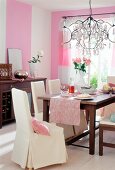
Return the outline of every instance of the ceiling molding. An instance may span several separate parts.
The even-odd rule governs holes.
[[[89,0],[84,0],[80,1],[76,0],[16,0],[18,1],[26,3],[37,6],[41,8],[43,8],[47,10],[54,11],[61,11],[72,10],[87,9],[89,8]],[[92,8],[106,7],[110,7],[115,6],[115,0],[102,0],[96,1],[98,0],[92,0]]]

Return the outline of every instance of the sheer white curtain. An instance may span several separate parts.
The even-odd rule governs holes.
[[[107,76],[110,75],[115,75],[115,69],[114,72],[112,71],[115,66],[115,60],[113,63],[113,61],[115,57],[115,44],[110,42],[110,41],[107,40],[105,43],[105,47],[101,50],[100,51],[98,55],[93,55],[92,53],[91,57],[92,63],[90,69],[90,80],[94,75],[97,76],[98,82],[98,88],[102,88],[103,84],[105,84],[107,81]],[[108,22],[112,24],[114,23],[115,25],[114,19],[115,17],[110,17],[108,18],[104,18],[103,20]],[[115,37],[115,30],[114,32],[110,32],[110,37]]]
[[[107,75],[115,75],[115,58],[115,44],[111,43],[108,41],[105,46],[102,50],[100,50],[99,54],[94,54],[94,52],[88,53],[87,52],[84,56],[83,49],[80,47],[76,47],[75,43],[76,43],[75,41],[71,41],[71,46],[68,42],[68,44],[65,44],[61,43],[67,41],[70,37],[70,33],[69,35],[68,30],[64,29],[66,30],[61,31],[60,34],[61,39],[60,44],[61,44],[60,47],[59,60],[58,75],[62,82],[64,83],[68,83],[70,79],[70,78],[75,79],[75,74],[74,66],[72,62],[72,58],[80,57],[81,58],[85,57],[91,59],[91,64],[88,69],[87,71],[86,78],[86,82],[89,82],[89,84],[91,80],[95,82],[96,81],[97,81],[97,85],[100,89],[102,87],[103,83],[105,83],[107,80]],[[114,21],[113,17],[108,17],[110,18],[104,18],[103,20],[108,22],[113,23]],[[70,18],[66,20],[66,24],[68,25],[72,25],[71,24],[75,18]],[[71,27],[70,29],[72,29]]]
[[[76,54],[79,53],[79,50],[75,48],[74,43],[76,42],[68,43],[64,44],[64,42],[67,42],[70,38],[70,32],[67,31],[69,30],[63,29],[61,32],[60,30],[59,46],[59,59],[58,72],[58,76],[60,79],[62,83],[68,84],[71,81],[69,80],[74,80],[75,78],[76,70],[75,72],[74,66],[72,62],[72,59],[80,55]],[[71,27],[70,25],[76,20],[76,17],[72,17],[74,18],[69,18],[66,20],[66,24],[65,22],[64,24],[65,20],[61,20],[61,25],[67,24],[65,25],[68,26],[70,26],[70,27],[70,29],[72,29],[72,25]]]
[[[67,30],[63,30],[61,26],[61,28],[59,32],[59,56],[58,71],[58,76],[61,81],[61,83],[66,84],[68,84],[71,76],[73,76],[73,73],[71,72],[72,68],[72,54],[71,56],[72,49],[70,48],[70,44],[68,44],[64,45],[64,42],[68,39],[69,35]],[[61,23],[62,26],[64,21],[64,20],[62,18]],[[69,21],[68,19],[68,23],[69,25]]]

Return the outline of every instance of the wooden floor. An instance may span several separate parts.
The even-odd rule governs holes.
[[[67,146],[68,157],[69,157],[68,161],[66,164],[50,166],[48,167],[42,168],[39,170],[107,170],[112,169],[110,170],[115,170],[115,149],[109,148],[104,148],[104,154],[101,158],[98,153],[99,152],[98,145],[99,147],[98,136],[98,132],[97,130],[96,137],[96,154],[94,155],[89,155],[89,153],[88,149],[84,148],[81,148],[73,146]],[[1,130],[0,128],[0,170],[21,170],[20,166],[17,165],[11,161],[11,155],[13,147],[15,135],[15,123],[4,126]],[[105,136],[105,140],[110,139],[109,141],[114,141],[115,143],[115,133],[111,132],[107,132]],[[88,136],[87,136],[78,142],[76,143],[82,144],[86,146],[88,146]]]

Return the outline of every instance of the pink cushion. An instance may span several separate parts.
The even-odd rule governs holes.
[[[32,118],[32,127],[35,132],[39,134],[46,135],[50,136],[49,130],[47,126],[44,124],[42,123],[44,122],[39,121],[35,118]]]

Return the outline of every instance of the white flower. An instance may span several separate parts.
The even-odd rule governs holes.
[[[37,52],[37,57],[32,57],[32,59],[27,62],[31,63],[34,63],[41,62],[40,57],[43,57],[44,54],[43,50]]]
[[[40,56],[44,56],[44,54],[43,50],[42,50],[38,52],[39,57]]]

